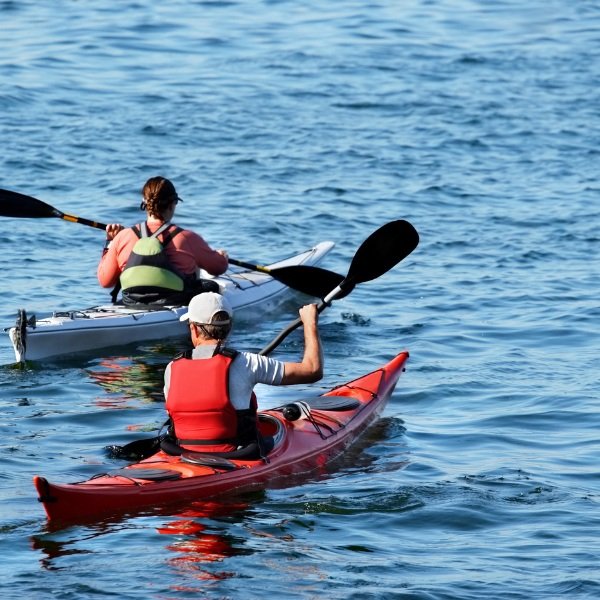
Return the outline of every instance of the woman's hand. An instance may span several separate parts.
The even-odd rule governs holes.
[[[108,224],[106,227],[106,235],[107,241],[111,241],[120,231],[124,229],[124,225],[113,223],[115,224]]]

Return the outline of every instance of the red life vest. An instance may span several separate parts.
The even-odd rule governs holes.
[[[250,410],[236,411],[229,398],[229,369],[236,353],[223,349],[212,357],[207,359],[197,359],[181,358],[172,362],[168,396],[166,400],[166,408],[172,420],[177,443],[185,449],[203,452],[228,452],[236,449],[240,442],[240,425],[247,426],[247,412],[253,412],[254,423],[256,419],[256,400],[253,393],[250,405]]]

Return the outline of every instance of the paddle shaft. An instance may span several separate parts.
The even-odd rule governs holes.
[[[302,325],[302,319],[299,317],[289,325],[281,332],[264,348],[257,354],[262,355],[267,355],[280,345],[283,340],[291,333]],[[328,307],[331,306],[331,302],[336,298],[342,295],[346,289],[353,287],[353,284],[347,280],[345,280],[327,295],[317,306],[317,312],[320,313]]]
[[[230,258],[229,263],[251,270],[267,274],[287,286],[293,289],[314,297],[322,298],[326,295],[343,280],[343,276],[331,271],[308,265],[293,265],[276,268],[270,268]],[[0,216],[23,218],[57,218],[99,229],[106,230],[106,225],[92,220],[64,213],[58,209],[34,197],[8,190],[0,189]]]
[[[249,270],[266,273],[270,275],[271,271],[269,268],[263,266],[250,263],[232,258],[229,258],[229,263]]]
[[[106,224],[104,224],[94,221],[83,218],[62,213],[60,213],[60,218],[67,221],[77,223],[105,231],[106,229]]]

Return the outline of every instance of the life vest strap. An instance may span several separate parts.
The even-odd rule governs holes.
[[[177,438],[176,442],[180,445],[220,445],[225,444],[237,446],[238,440],[234,438],[216,439],[207,440],[203,439],[183,439]]]

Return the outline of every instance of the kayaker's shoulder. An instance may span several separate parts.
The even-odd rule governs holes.
[[[194,354],[194,349],[187,349],[176,354],[173,358],[171,362],[182,359],[207,358],[211,356],[208,354],[196,351]],[[218,353],[228,358],[234,359],[241,353],[233,348],[227,347],[221,347],[218,351]],[[213,347],[209,348],[210,351]],[[206,356],[202,355],[206,354]]]

